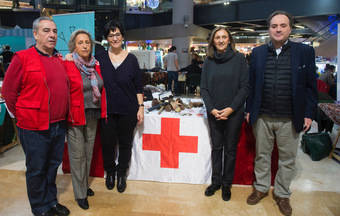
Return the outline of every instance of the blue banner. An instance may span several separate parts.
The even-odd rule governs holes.
[[[27,48],[26,43],[25,37],[10,36],[6,36],[4,37],[0,37],[0,46],[2,47],[4,45],[9,45],[11,47],[11,51],[15,52],[26,49]],[[34,43],[30,44],[31,45]]]
[[[94,38],[94,27],[95,13],[93,12],[80,12],[82,13],[77,13],[63,14],[53,15],[53,19],[55,22],[57,26],[58,32],[58,39],[56,47],[56,48],[64,57],[69,51],[68,46],[68,42],[72,33],[73,32],[78,29],[84,29],[88,31],[91,35],[93,40]]]

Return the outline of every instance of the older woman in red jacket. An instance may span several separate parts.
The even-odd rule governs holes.
[[[93,42],[89,33],[84,30],[78,30],[72,33],[68,46],[74,61],[64,61],[70,81],[70,97],[71,109],[68,121],[70,125],[68,129],[67,138],[73,188],[76,201],[82,209],[88,209],[89,207],[87,196],[93,196],[94,192],[89,187],[88,181],[97,126],[97,119],[106,117],[106,102],[105,91],[103,86],[103,82],[98,61],[92,55]]]

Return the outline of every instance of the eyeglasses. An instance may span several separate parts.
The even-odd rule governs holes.
[[[123,35],[121,33],[117,33],[115,34],[110,34],[106,37],[110,38],[114,38],[115,37],[119,38]]]

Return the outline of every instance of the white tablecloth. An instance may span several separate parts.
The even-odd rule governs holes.
[[[163,112],[160,116],[156,110],[145,115],[144,125],[137,128],[134,139],[131,162],[128,179],[133,180],[145,180],[165,182],[187,183],[200,184],[208,184],[211,180],[211,151],[207,120],[204,116],[205,111],[201,108],[195,108],[191,110],[182,111],[182,113],[191,113],[191,116],[182,116],[173,112]],[[147,104],[146,109],[151,105]]]

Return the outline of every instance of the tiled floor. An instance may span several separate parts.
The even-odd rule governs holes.
[[[200,215],[205,216],[212,215],[259,216],[280,215],[277,207],[271,196],[267,197],[259,204],[255,206],[248,206],[245,201],[251,190],[251,186],[244,186],[234,185],[232,189],[232,199],[228,202],[223,202],[220,197],[222,193],[218,192],[212,197],[208,198],[204,196],[205,185],[177,184],[139,181],[128,181],[128,187],[125,193],[121,194],[114,190],[109,192],[104,185],[104,178],[92,178],[91,187],[95,192],[95,197],[89,197],[90,209],[86,211],[79,208],[74,200],[70,175],[63,175],[59,169],[59,175],[57,181],[60,202],[68,206],[71,211],[71,215],[80,216],[93,215],[97,216],[114,215],[149,216]],[[291,203],[293,207],[293,215],[324,216],[340,216],[340,164],[328,158],[314,163],[311,159],[299,149],[297,160],[297,174],[291,186],[292,192]],[[17,146],[0,155],[0,216],[25,216],[31,215],[26,193],[25,178],[25,166],[24,155],[21,146]]]

